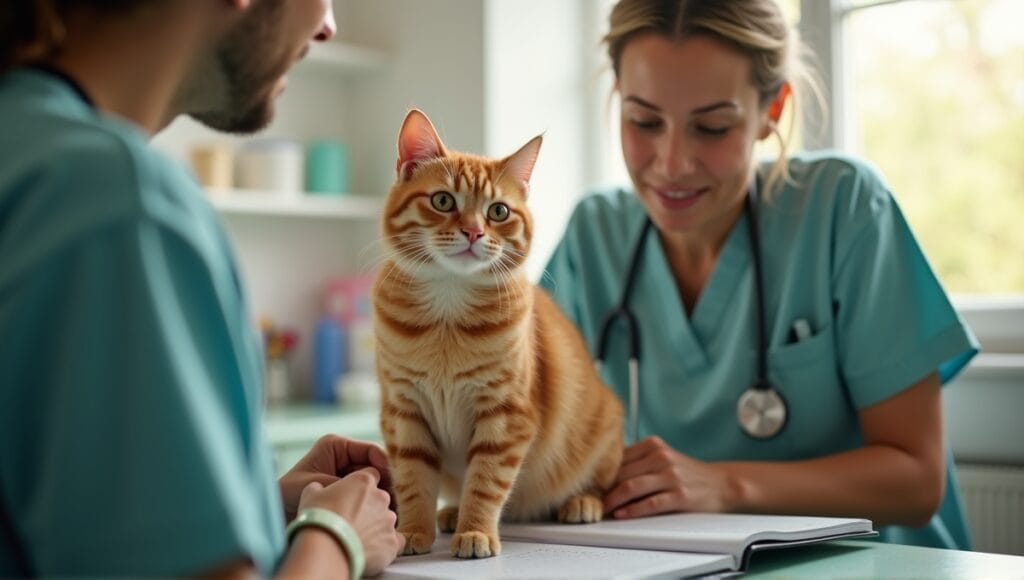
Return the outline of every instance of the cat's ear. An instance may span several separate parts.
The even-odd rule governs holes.
[[[521,185],[524,192],[528,192],[528,184],[530,179],[538,157],[543,138],[542,134],[535,137],[513,154],[504,160],[505,169],[505,173],[515,179],[517,183]]]
[[[396,165],[396,170],[400,179],[404,181],[410,179],[417,166],[422,162],[445,156],[446,152],[443,145],[432,124],[425,114],[413,108],[407,115],[400,131],[398,142],[398,159]]]

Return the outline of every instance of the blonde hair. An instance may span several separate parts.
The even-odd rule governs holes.
[[[816,74],[805,61],[810,56],[797,32],[789,26],[776,0],[619,0],[611,12],[608,33],[603,37],[614,73],[618,79],[622,54],[627,44],[640,33],[655,33],[676,41],[696,36],[709,36],[732,46],[748,57],[752,65],[752,83],[758,93],[760,106],[767,107],[777,96],[784,85],[789,84],[791,104],[790,122],[785,136],[776,128],[772,129],[780,143],[780,154],[774,163],[763,188],[766,195],[770,195],[783,180],[789,180],[787,152],[790,147],[799,110],[808,91],[815,97],[820,109],[824,114],[824,100]]]

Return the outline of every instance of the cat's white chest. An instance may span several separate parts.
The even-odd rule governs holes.
[[[420,299],[431,317],[440,320],[454,320],[463,315],[474,298],[474,290],[461,277],[449,274],[445,277],[433,279],[429,284],[425,284],[421,289]]]
[[[460,480],[465,471],[467,453],[472,439],[474,418],[473,401],[462,392],[453,392],[438,388],[433,394],[430,405],[431,413],[430,421],[441,453],[443,469]]]

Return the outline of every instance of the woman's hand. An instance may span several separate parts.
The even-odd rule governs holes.
[[[317,481],[311,482],[302,490],[298,506],[300,510],[314,507],[327,509],[342,516],[358,534],[362,543],[366,560],[365,575],[370,576],[378,574],[404,549],[405,539],[395,528],[397,516],[390,508],[390,494],[379,487],[381,480],[380,472],[371,466],[353,472],[325,487]]]
[[[335,435],[327,435],[320,438],[306,455],[301,458],[279,481],[286,521],[289,522],[297,516],[301,494],[308,484],[315,482],[328,486],[349,474],[367,467],[373,467],[379,474],[378,486],[383,490],[390,490],[390,478],[386,454],[377,446],[370,443],[348,439]]]
[[[685,511],[720,512],[732,511],[739,493],[738,487],[724,471],[716,466],[693,459],[674,450],[658,437],[648,437],[641,442],[626,448],[614,488],[606,494],[604,500],[605,513],[615,518],[630,518]]]

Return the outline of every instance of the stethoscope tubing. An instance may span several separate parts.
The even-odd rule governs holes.
[[[635,317],[627,306],[635,282],[641,254],[653,223],[646,217],[631,252],[629,266],[623,289],[616,307],[606,314],[599,327],[595,364],[599,374],[603,364],[612,325],[618,320],[623,324],[627,343],[629,386],[628,398],[629,402],[629,413],[627,431],[631,442],[639,441],[639,356],[638,331]]]
[[[750,241],[754,279],[757,356],[757,365],[755,383],[741,395],[737,405],[737,420],[743,432],[755,439],[769,439],[778,434],[785,425],[788,413],[786,401],[772,386],[768,380],[767,343],[764,304],[764,290],[756,209],[757,195],[757,181],[755,177],[751,183],[744,201],[744,208]],[[644,222],[633,246],[624,285],[618,303],[605,315],[599,326],[595,354],[595,365],[600,373],[612,327],[617,320],[622,322],[627,343],[629,392],[629,411],[627,433],[634,443],[639,440],[639,336],[636,319],[628,306],[644,246],[653,224],[649,216],[645,216]]]

